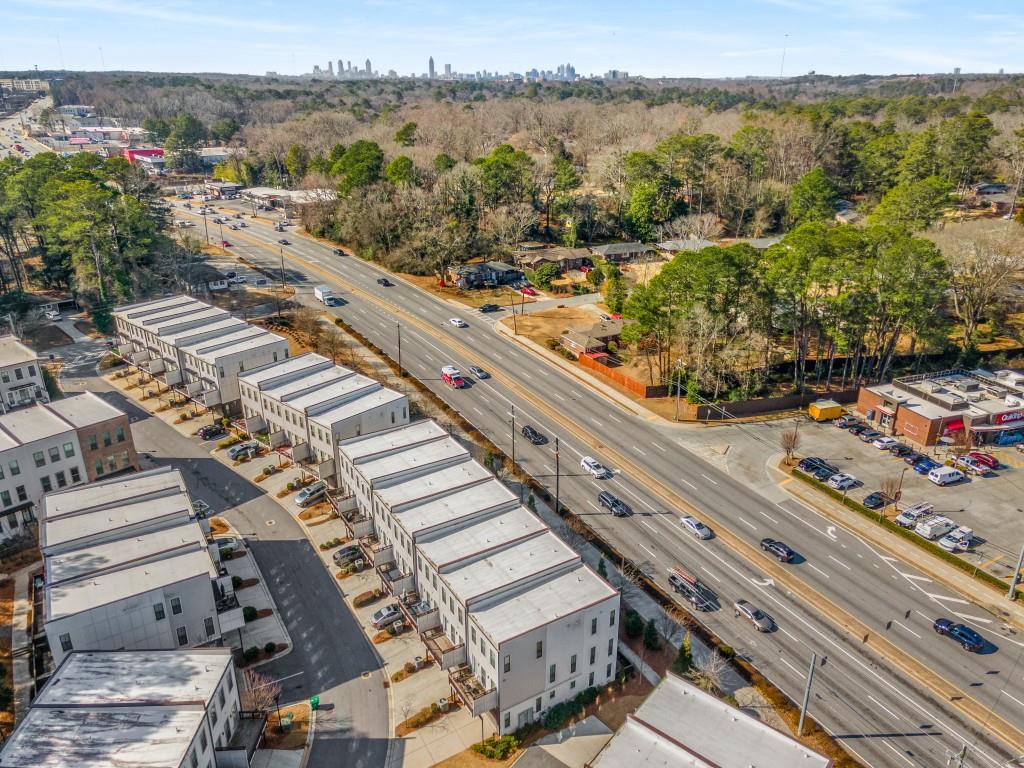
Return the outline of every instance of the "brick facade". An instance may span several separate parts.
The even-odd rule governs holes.
[[[128,415],[123,415],[81,429],[76,429],[81,447],[89,483],[117,473],[139,469],[138,456],[133,442]]]

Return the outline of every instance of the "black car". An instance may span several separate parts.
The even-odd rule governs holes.
[[[824,482],[839,472],[833,467],[826,465],[823,466],[818,466],[810,472],[813,478],[820,482]]]
[[[938,634],[948,636],[960,643],[964,649],[970,652],[979,652],[985,647],[986,641],[981,635],[971,628],[963,624],[957,623],[945,618],[937,618],[932,626]]]
[[[286,239],[283,238],[278,240],[279,244],[286,246],[291,244],[290,243],[287,239]]]
[[[913,449],[906,445],[901,443],[900,443],[889,448],[889,452],[894,456],[902,458],[914,453]]]
[[[202,440],[211,440],[226,435],[227,431],[221,424],[212,424],[201,427],[196,433]]]
[[[337,256],[343,256],[344,252],[339,248],[334,248],[333,250],[332,248],[332,253]]]
[[[808,472],[820,466],[823,461],[822,459],[815,457],[806,457],[799,462],[797,466],[801,471]]]
[[[865,424],[858,424],[847,429],[850,434],[859,436],[862,433],[871,428]]]
[[[598,500],[601,506],[608,508],[615,517],[624,517],[629,516],[632,512],[630,507],[611,493],[607,491],[603,491],[598,494]]]
[[[383,287],[389,287],[393,284],[386,278],[381,277],[376,280],[377,284]]]
[[[777,557],[780,562],[789,562],[794,558],[795,554],[786,544],[780,541],[769,538],[764,538],[760,543],[761,549]]]
[[[893,503],[893,499],[892,499],[880,491],[876,491],[868,495],[862,502],[865,507],[872,510],[881,509]]]
[[[924,454],[912,451],[912,452],[902,457],[907,464],[912,466],[922,459],[927,458]]]
[[[521,434],[534,445],[541,445],[548,442],[548,438],[530,425],[524,425],[521,430]]]
[[[332,559],[335,564],[342,567],[350,565],[359,559],[363,558],[362,552],[357,544],[341,548],[332,555]]]
[[[496,304],[484,304],[478,309],[482,313],[489,313],[493,312],[500,311],[501,307]]]

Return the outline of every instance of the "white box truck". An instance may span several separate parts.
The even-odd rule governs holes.
[[[326,285],[319,285],[314,288],[314,294],[315,298],[326,306],[334,306],[340,303],[333,293],[332,289]]]
[[[925,538],[930,540],[934,540],[944,536],[955,529],[957,525],[947,517],[943,516],[936,516],[926,519],[918,523],[915,527],[915,532]]]

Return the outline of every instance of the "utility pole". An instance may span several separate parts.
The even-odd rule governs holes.
[[[511,460],[514,468],[515,462],[515,408],[513,404],[511,407]]]
[[[208,218],[205,214],[203,217],[204,225],[204,230],[205,234],[206,244],[209,245],[210,243],[208,228]]]
[[[511,288],[509,288],[511,296],[511,305],[514,327],[514,335],[518,335],[516,315],[515,300],[515,296]]]
[[[555,470],[556,474],[555,479],[555,513],[560,515],[560,503],[559,499],[560,483],[560,461],[559,438],[555,437],[554,442]]]
[[[675,401],[675,415],[674,420],[678,422],[679,420],[680,404],[680,398],[681,378],[680,374],[681,370],[681,358],[676,360],[675,373],[675,392],[676,396]]]
[[[1015,593],[1016,587],[1020,580],[1020,573],[1023,566],[1024,568],[1024,546],[1022,546],[1015,570],[1014,571],[1008,593],[1008,597],[1011,601],[1015,599]]]
[[[286,285],[285,280],[284,260],[283,251],[283,247],[279,247],[280,259],[280,280],[281,286],[277,302],[278,317],[281,318],[281,310],[280,306],[281,296],[283,296]]]
[[[816,660],[816,653],[812,653],[811,660],[808,672],[807,679],[800,712],[797,735],[798,738],[802,736],[804,724],[808,706]]]
[[[401,346],[401,327],[400,323],[396,323],[397,329],[397,359],[399,370],[399,374],[400,378],[404,378],[404,371],[402,367]]]

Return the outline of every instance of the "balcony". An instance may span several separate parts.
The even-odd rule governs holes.
[[[136,342],[127,338],[118,338],[116,343],[118,352],[122,357],[128,356],[140,350],[140,345]]]
[[[173,366],[169,366],[164,372],[164,382],[167,386],[171,387],[179,385],[182,383],[183,377],[180,368]]]
[[[469,666],[464,663],[449,670],[449,680],[452,687],[474,717],[481,715],[497,707],[497,692],[495,687],[485,689],[477,677],[472,671]]]
[[[431,608],[427,602],[419,600],[419,595],[415,592],[407,592],[404,598],[399,601],[400,607],[406,618],[418,633],[422,634],[440,626],[440,617],[438,608]]]
[[[159,357],[152,357],[142,364],[143,369],[154,376],[163,373],[166,369],[165,361]]]
[[[216,607],[221,636],[234,629],[239,629],[245,625],[242,608],[239,603],[237,596],[233,593],[216,600]]]
[[[300,469],[304,472],[312,475],[318,480],[322,480],[328,483],[329,487],[335,487],[336,471],[335,463],[333,458],[322,462],[316,460],[315,455],[311,455],[304,459],[300,459]]]
[[[369,552],[371,561],[374,566],[379,568],[390,563],[395,563],[394,552],[394,548],[393,544],[389,544],[373,543]]]
[[[377,572],[384,588],[390,595],[400,597],[412,590],[414,586],[413,574],[409,573],[403,573],[392,563],[388,563],[377,567]]]
[[[254,414],[243,419],[244,431],[251,433],[249,434],[265,433],[267,429],[267,423],[260,414]]]
[[[466,665],[466,649],[464,644],[455,645],[439,626],[420,633],[420,637],[430,655],[442,669],[450,669],[459,665]]]
[[[141,349],[128,355],[129,361],[134,365],[140,366],[143,363],[149,360],[151,355],[148,349]]]

